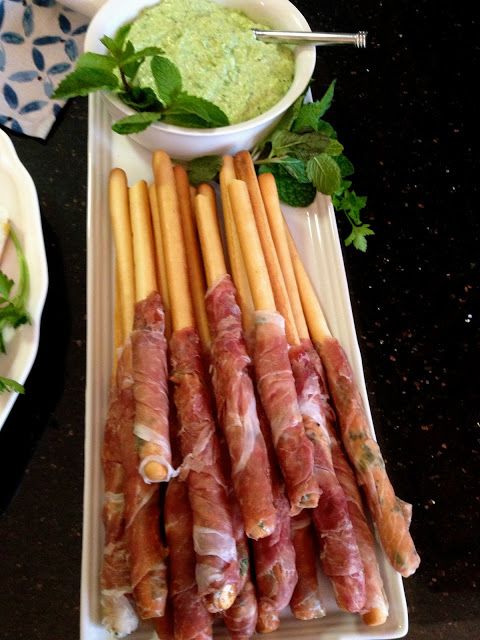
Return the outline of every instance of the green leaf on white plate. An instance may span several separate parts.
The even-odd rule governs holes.
[[[332,195],[339,190],[341,183],[341,175],[339,166],[331,156],[325,153],[322,153],[310,159],[307,164],[307,174],[311,181],[318,191],[326,195]]]

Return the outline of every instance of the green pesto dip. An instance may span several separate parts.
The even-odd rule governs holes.
[[[253,22],[241,12],[224,7],[211,0],[163,0],[158,4],[146,9],[133,21],[128,37],[136,49],[154,45],[159,46],[165,51],[165,56],[178,65],[182,78],[183,90],[188,93],[212,101],[225,112],[231,124],[242,122],[260,115],[274,105],[288,90],[292,82],[294,73],[294,54],[288,46],[262,43],[256,40],[250,29],[268,27]],[[137,79],[139,85],[155,89],[148,59],[140,68]]]

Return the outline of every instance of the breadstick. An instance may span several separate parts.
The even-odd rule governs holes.
[[[247,184],[249,194],[257,228],[266,262],[277,309],[285,321],[285,330],[289,344],[298,344],[299,340],[287,291],[269,225],[267,216],[260,191],[253,163],[250,154],[246,151],[240,151],[234,158],[235,169],[237,176]]]
[[[203,254],[208,287],[210,287],[227,272],[216,212],[212,205],[212,200],[199,189],[199,192],[195,199],[195,212],[201,246]]]
[[[154,245],[147,183],[141,180],[129,189],[129,198],[133,243],[136,302],[143,300],[151,293],[157,290],[157,286],[155,270]]]
[[[165,313],[165,334],[168,340],[171,333],[171,316],[169,294],[166,272],[165,257],[163,247],[160,223],[160,218],[155,184],[151,184],[149,188],[150,207],[151,211],[155,245],[155,250],[157,270],[157,281]]]
[[[210,336],[204,302],[204,298],[206,290],[204,270],[201,257],[193,207],[191,203],[191,193],[187,173],[183,167],[175,166],[173,170],[174,174],[182,228],[185,245],[191,295],[196,323],[203,349],[208,353],[210,342]]]
[[[285,221],[281,210],[274,176],[270,173],[266,173],[259,176],[258,181],[266,211],[270,228],[289,297],[294,321],[300,340],[309,339],[308,329],[302,307],[289,250],[285,229]]]
[[[229,183],[228,191],[238,235],[255,309],[259,310],[276,311],[275,301],[269,277],[267,266],[263,252],[248,192],[247,185],[243,181],[234,179]]]
[[[197,192],[209,198],[210,203],[210,207],[215,211],[217,210],[217,206],[215,190],[210,184],[204,183],[198,184]]]
[[[109,181],[109,207],[115,247],[119,278],[119,290],[121,294],[122,324],[122,333],[124,338],[128,337],[133,325],[135,294],[135,287],[133,258],[132,237],[129,208],[128,187],[126,174],[123,170],[116,168],[111,171]]]
[[[170,297],[173,331],[194,326],[195,321],[191,299],[186,255],[180,219],[180,213],[172,164],[167,154],[162,151],[156,151],[153,157],[153,166],[161,224],[162,238],[165,259],[167,278],[171,291],[176,293]]]
[[[244,261],[233,216],[228,190],[228,186],[232,180],[236,179],[233,160],[232,156],[224,156],[222,168],[220,172],[220,181],[222,205],[228,254],[232,276],[237,290],[237,300],[242,313],[242,324],[244,332],[247,337],[253,335],[253,329],[254,325],[253,318],[254,307]]]
[[[309,330],[312,340],[316,343],[320,343],[326,338],[331,336],[324,313],[310,279],[306,271],[289,230],[285,222],[285,227],[288,245],[303,308]]]

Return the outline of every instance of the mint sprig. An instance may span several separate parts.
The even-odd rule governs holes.
[[[346,246],[352,244],[357,249],[364,252],[367,247],[367,236],[374,235],[374,231],[361,220],[361,212],[366,205],[366,197],[356,195],[355,191],[350,189],[352,182],[346,178],[354,173],[354,168],[351,162],[343,153],[344,147],[339,141],[334,127],[324,120],[324,116],[332,104],[335,86],[335,79],[320,100],[304,104],[304,95],[289,109],[273,132],[253,149],[252,155],[260,172],[270,171],[274,174],[280,198],[284,202],[292,206],[307,206],[314,199],[316,191],[331,196],[335,209],[344,213],[351,226],[351,232],[344,241]]]
[[[76,96],[84,96],[96,91],[107,91],[113,93],[136,113],[121,119],[111,126],[114,131],[121,134],[128,134],[142,131],[152,124],[159,121],[194,128],[207,128],[227,126],[229,121],[225,113],[218,107],[205,99],[187,94],[182,89],[182,79],[178,67],[170,60],[163,55],[163,50],[158,47],[147,47],[137,51],[128,39],[129,25],[120,28],[114,37],[105,36],[100,40],[107,50],[106,54],[87,52],[80,56],[74,70],[62,80],[53,94],[52,99],[66,99]],[[138,69],[149,58],[156,91],[149,87],[141,87],[137,81]]]

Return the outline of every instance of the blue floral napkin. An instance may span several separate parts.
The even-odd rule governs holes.
[[[46,137],[63,105],[63,101],[53,101],[49,98],[58,84],[73,68],[76,60],[83,49],[83,38],[88,25],[87,18],[58,4],[53,0],[0,0],[0,124],[14,131],[40,138]]]

